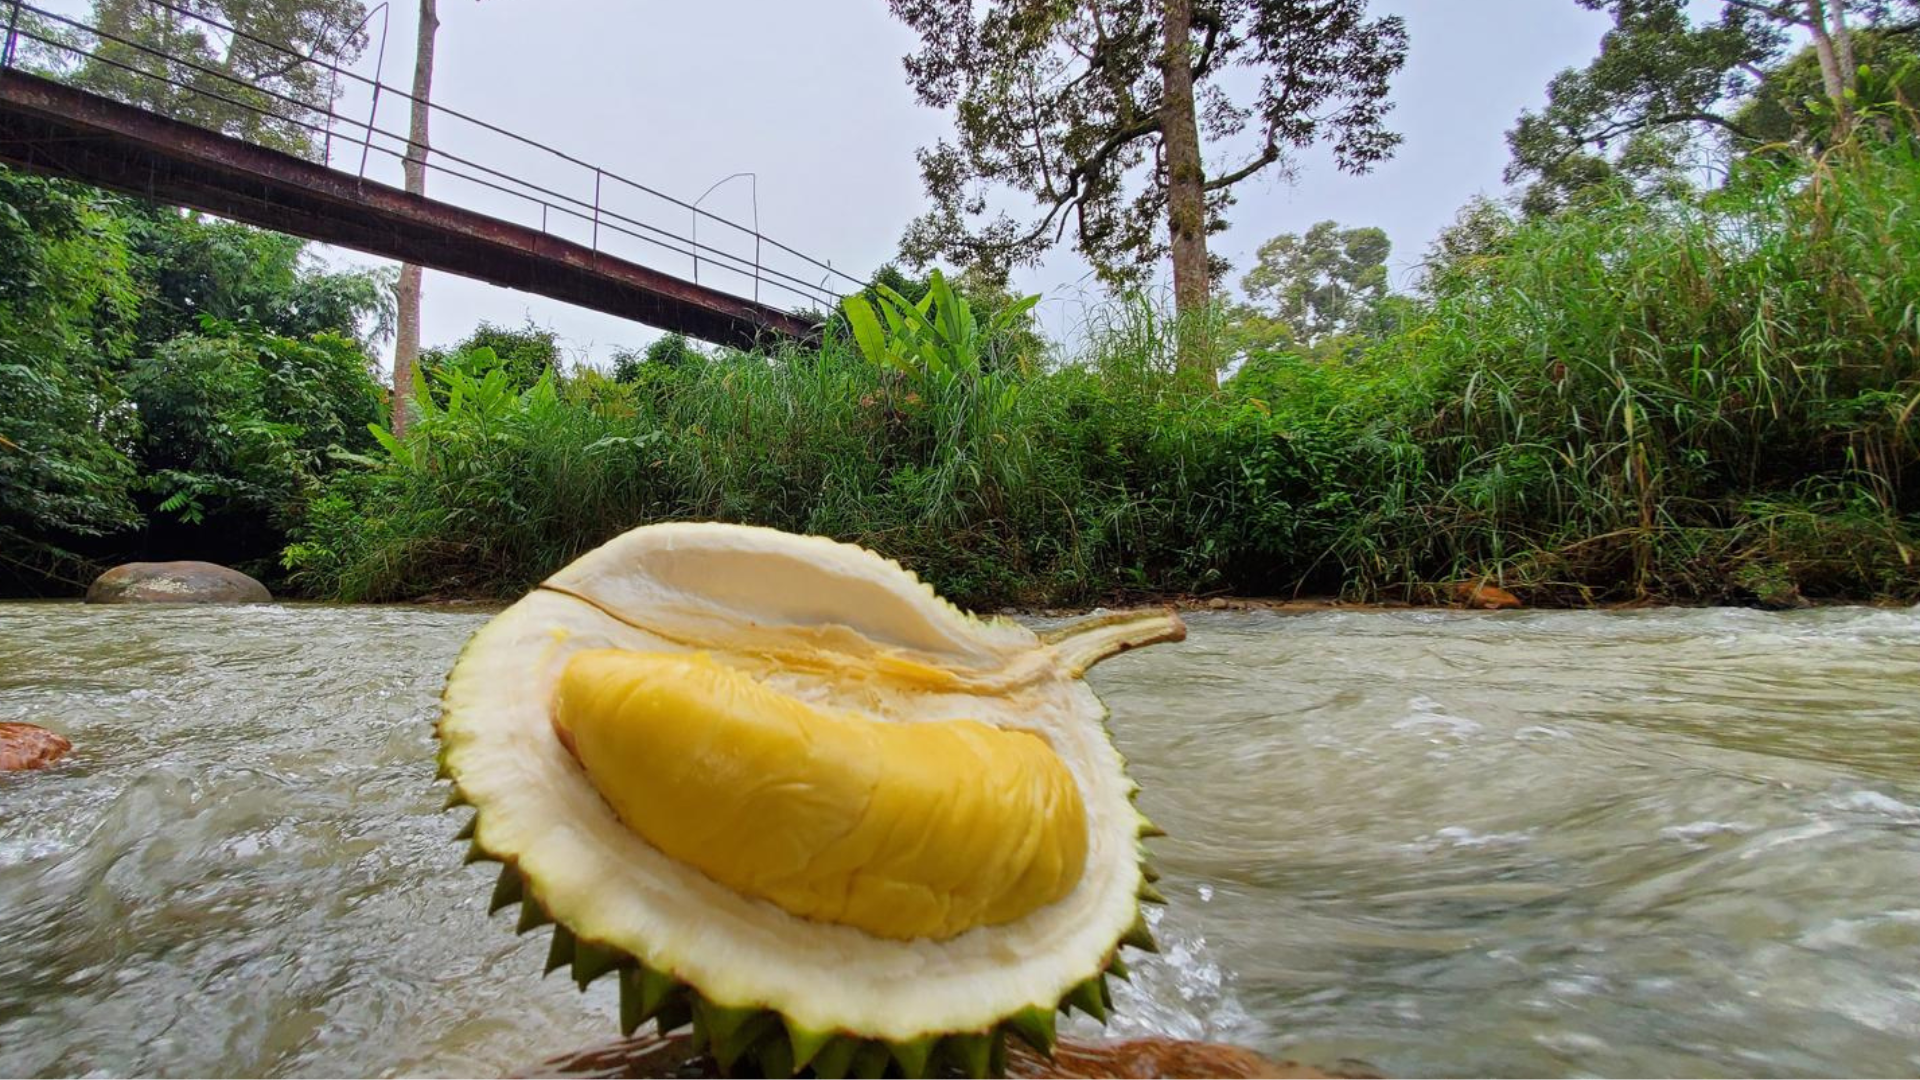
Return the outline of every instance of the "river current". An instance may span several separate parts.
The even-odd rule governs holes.
[[[1311,1063],[1355,1059],[1388,1074],[1913,1075],[1920,1072],[1920,610],[1829,609],[1782,614],[1730,610],[1469,614],[1421,612],[1198,613],[1188,642],[1126,654],[1093,672],[1151,816],[1172,835],[1152,843],[1170,905],[1157,917],[1163,954],[1135,962],[1114,1029],[1229,1041]],[[0,777],[0,1075],[502,1074],[615,1035],[611,979],[581,996],[561,975],[540,979],[546,933],[514,937],[510,915],[486,916],[489,871],[464,865],[433,769],[432,721],[442,674],[485,614],[430,609],[285,606],[151,609],[0,604],[0,721],[34,722],[70,736],[75,753],[53,770]]]

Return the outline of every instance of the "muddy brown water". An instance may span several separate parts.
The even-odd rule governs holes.
[[[1364,1061],[1390,1074],[1920,1074],[1920,611],[1831,609],[1783,614],[1714,610],[1474,615],[1421,612],[1197,613],[1188,642],[1121,656],[1094,673],[1151,815],[1173,835],[1153,843],[1170,906],[1157,918],[1164,954],[1135,964],[1115,1029],[1238,1042],[1278,1058]],[[484,614],[395,608],[116,609],[0,604],[0,721],[36,722],[73,738],[73,757],[45,772],[0,777],[0,1075],[499,1074],[608,1039],[614,1027],[611,985],[580,995],[560,977],[541,980],[545,932],[520,939],[484,910],[490,875],[463,865],[432,776],[430,725],[441,675]]]

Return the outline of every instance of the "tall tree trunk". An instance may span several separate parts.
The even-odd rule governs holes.
[[[438,24],[435,0],[421,0],[412,96],[408,152],[403,164],[406,192],[417,195],[425,194],[434,47]],[[420,309],[423,272],[419,265],[403,263],[396,292],[397,322],[393,377],[391,428],[396,436],[405,432],[412,393],[413,369],[420,349]]]
[[[1163,99],[1160,121],[1168,187],[1167,191],[1176,314],[1186,323],[1201,316],[1210,301],[1208,258],[1206,239],[1205,177],[1199,142],[1190,56],[1192,0],[1164,0]],[[1181,327],[1179,361],[1183,368],[1203,373],[1212,382],[1211,351],[1195,338],[1191,324]]]
[[[1821,0],[1804,0],[1807,26],[1811,34],[1822,73],[1824,89],[1835,111],[1837,130],[1842,133],[1850,126],[1851,112],[1845,92],[1851,81],[1844,75],[1836,52],[1834,39],[1829,30],[1825,3]]]
[[[1846,0],[1828,0],[1830,7],[1831,36],[1835,47],[1837,65],[1840,71],[1844,91],[1856,88],[1858,79],[1858,67],[1852,41],[1850,28],[1847,23]]]

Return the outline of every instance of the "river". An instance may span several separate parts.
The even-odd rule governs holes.
[[[1920,1074],[1920,610],[1830,609],[1782,614],[1713,609],[1598,613],[1201,613],[1187,642],[1123,655],[1093,673],[1149,814],[1172,835],[1152,843],[1170,905],[1158,919],[1164,954],[1136,963],[1114,1028],[1238,1042],[1280,1058],[1360,1060],[1389,1074]],[[560,976],[541,980],[545,932],[515,939],[508,914],[486,917],[490,870],[463,866],[433,773],[431,724],[441,677],[483,614],[433,609],[285,606],[153,609],[0,604],[0,720],[39,723],[72,737],[76,752],[56,770],[0,777],[0,1075],[503,1074],[614,1035],[612,980],[581,996]]]

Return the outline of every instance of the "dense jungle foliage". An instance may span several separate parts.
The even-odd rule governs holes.
[[[83,187],[0,170],[0,594],[72,593],[105,561],[189,554],[271,574],[291,528],[342,450],[375,446],[367,428],[382,408],[367,349],[384,332],[391,305],[387,276],[375,273],[331,273],[309,264],[297,239],[153,207]]]
[[[1023,302],[982,285],[894,275],[845,306],[818,347],[716,354],[669,336],[603,370],[567,364],[550,333],[483,326],[466,343],[428,355],[408,436],[387,435],[368,348],[388,308],[384,281],[302,267],[298,242],[0,172],[0,555],[9,592],[73,593],[100,562],[132,556],[230,561],[304,596],[374,601],[452,595],[511,596],[605,538],[643,521],[712,517],[837,536],[889,553],[969,604],[1066,603],[1189,591],[1428,600],[1456,581],[1492,576],[1537,604],[1660,600],[1795,603],[1801,598],[1920,598],[1920,156],[1905,136],[1850,143],[1818,156],[1756,155],[1715,191],[1655,197],[1615,190],[1530,218],[1481,202],[1434,248],[1419,294],[1377,296],[1386,313],[1303,343],[1247,334],[1243,313],[1175,327],[1147,300],[1116,302],[1085,327],[1074,356],[1055,356],[1026,323]],[[1175,371],[1178,337],[1209,342],[1229,374],[1217,391]]]
[[[1919,598],[1920,169],[1911,140],[1874,140],[1808,160],[1753,159],[1721,190],[1649,200],[1624,191],[1529,221],[1482,204],[1436,250],[1421,297],[1400,297],[1379,331],[1323,337],[1309,350],[1253,352],[1217,392],[1175,374],[1175,331],[1234,342],[1233,325],[1174,327],[1141,300],[1108,309],[1067,362],[1039,351],[1004,297],[982,297],[980,313],[936,278],[926,303],[882,289],[853,301],[820,348],[709,356],[664,343],[660,361],[526,377],[487,352],[431,373],[419,424],[377,464],[335,472],[286,553],[296,583],[314,595],[382,599],[461,593],[509,596],[606,537],[643,520],[711,517],[845,537],[898,557],[945,590],[974,604],[1056,602],[1185,591],[1424,599],[1445,583],[1491,575],[1540,603],[1662,599],[1792,603],[1802,597]]]

